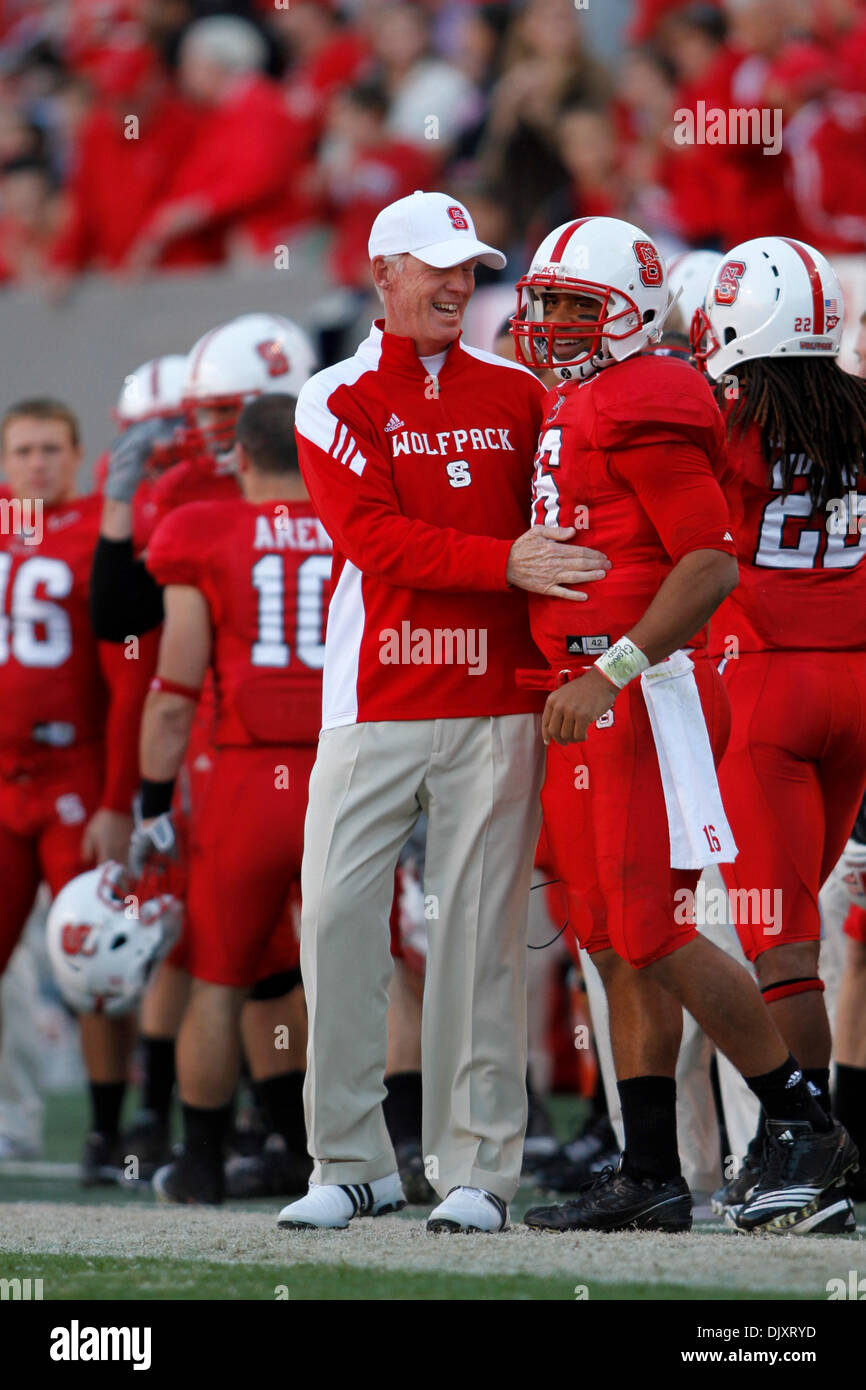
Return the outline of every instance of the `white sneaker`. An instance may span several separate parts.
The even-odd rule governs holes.
[[[345,1229],[351,1219],[357,1216],[376,1216],[398,1211],[407,1204],[398,1171],[370,1183],[348,1184],[343,1185],[310,1183],[306,1195],[283,1208],[278,1216],[278,1227],[285,1229]]]
[[[483,1189],[460,1186],[452,1189],[443,1201],[431,1213],[426,1224],[427,1231],[434,1233],[478,1232],[489,1233],[500,1231],[506,1226],[508,1219],[508,1209],[506,1203],[497,1196]]]

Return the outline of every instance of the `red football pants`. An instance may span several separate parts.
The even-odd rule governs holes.
[[[818,894],[845,847],[866,787],[866,653],[769,652],[743,654],[725,666],[724,678],[732,709],[731,737],[719,774],[724,804],[740,852],[734,864],[722,869],[729,889],[781,891],[781,930],[743,921],[737,927],[744,952],[751,961],[766,950],[787,943],[820,939]]]
[[[217,749],[204,803],[192,826],[183,960],[176,960],[195,978],[228,986],[245,987],[298,966],[299,946],[293,924],[292,897],[299,884],[309,780],[316,754],[316,747],[260,746]]]
[[[89,868],[81,856],[81,844],[86,824],[99,805],[103,781],[101,750],[91,747],[74,750],[51,750],[16,767],[8,762],[0,771],[0,969],[2,975],[30,913],[41,880],[45,880],[54,896],[69,880]]]
[[[667,814],[654,739],[639,679],[635,679],[617,696],[610,727],[591,726],[585,743],[548,746],[546,779],[542,792],[544,822],[555,870],[567,890],[569,921],[566,936],[591,953],[610,948],[638,969],[660,959],[697,936],[691,915],[680,909],[684,899],[673,896],[682,889],[695,890],[700,872],[671,869]],[[729,728],[729,708],[723,682],[707,657],[694,656],[694,673],[716,763],[724,750]]]

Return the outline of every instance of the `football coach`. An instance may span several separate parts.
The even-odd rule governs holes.
[[[478,240],[468,209],[443,193],[416,193],[387,206],[376,218],[369,241],[372,274],[385,310],[353,357],[316,374],[301,389],[296,416],[300,463],[312,500],[335,548],[325,654],[322,729],[309,794],[302,879],[301,965],[310,1017],[305,1105],[313,1174],[308,1193],[282,1210],[279,1226],[343,1228],[353,1216],[395,1211],[406,1203],[383,1114],[388,988],[392,970],[388,926],[398,854],[422,809],[428,817],[425,887],[429,942],[422,1028],[424,1166],[441,1200],[426,1224],[431,1231],[500,1230],[519,1180],[526,1115],[525,951],[528,893],[539,824],[543,757],[537,696],[515,688],[514,669],[540,664],[529,634],[525,590],[582,600],[569,586],[603,578],[607,561],[597,552],[564,545],[573,528],[526,528],[544,388],[529,371],[460,342],[461,325],[478,262],[501,269],[506,257]]]

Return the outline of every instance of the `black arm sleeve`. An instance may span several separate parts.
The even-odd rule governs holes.
[[[163,619],[162,589],[148,572],[143,562],[134,558],[132,540],[114,541],[100,536],[95,550],[90,582],[90,613],[93,630],[99,640],[118,643],[133,635],[139,636],[159,626]]]

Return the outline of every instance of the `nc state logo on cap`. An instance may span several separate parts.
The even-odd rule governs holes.
[[[458,205],[453,205],[447,208],[447,214],[453,226],[457,230],[469,230],[469,224],[464,209]]]

